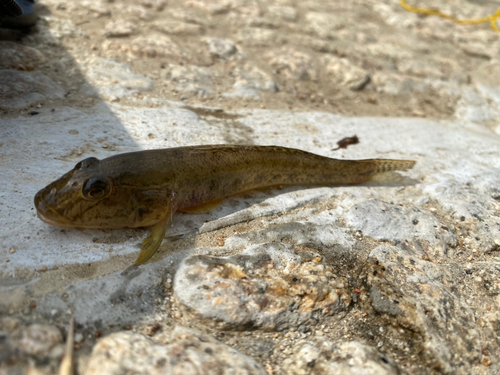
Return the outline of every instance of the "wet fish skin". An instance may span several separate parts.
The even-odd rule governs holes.
[[[275,146],[209,145],[150,150],[120,154],[101,160],[89,158],[78,163],[75,168],[37,193],[35,197],[35,206],[40,219],[52,225],[88,228],[133,228],[155,225],[151,234],[144,242],[136,265],[146,262],[158,248],[175,211],[197,206],[248,190],[283,185],[312,185],[321,186],[352,185],[366,182],[379,173],[412,168],[415,162],[408,160],[374,159],[358,160],[342,160],[329,158],[295,149]]]

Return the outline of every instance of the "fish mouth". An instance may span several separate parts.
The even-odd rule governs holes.
[[[69,227],[73,226],[71,223],[56,211],[46,202],[43,196],[44,190],[40,190],[36,195],[34,200],[35,206],[37,210],[37,216],[44,222],[51,225],[60,226],[65,226]]]

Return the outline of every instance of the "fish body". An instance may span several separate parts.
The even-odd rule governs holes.
[[[143,151],[120,154],[101,160],[90,158],[81,161],[70,171],[37,193],[35,197],[35,204],[39,218],[52,225],[89,228],[133,228],[155,225],[151,234],[144,242],[136,264],[142,264],[150,258],[159,246],[175,211],[188,209],[248,190],[283,185],[314,185],[321,186],[352,185],[366,182],[379,173],[411,168],[416,162],[407,160],[374,159],[360,160],[338,160],[295,149],[275,146],[208,145]]]

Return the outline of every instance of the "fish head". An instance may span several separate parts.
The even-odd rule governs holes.
[[[91,157],[80,162],[70,171],[38,192],[34,199],[38,217],[48,224],[60,226],[90,228],[117,228],[145,226],[154,224],[158,220],[162,213],[161,209],[165,195],[143,189],[138,190],[120,183],[120,173],[106,173],[99,159]]]

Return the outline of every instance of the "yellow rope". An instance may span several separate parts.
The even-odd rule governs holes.
[[[408,11],[423,14],[431,15],[435,15],[443,18],[448,19],[458,24],[465,25],[469,25],[478,24],[482,23],[489,22],[493,30],[500,33],[500,31],[496,25],[496,20],[500,15],[500,8],[497,9],[493,15],[476,19],[465,20],[461,20],[447,14],[443,13],[438,10],[432,9],[424,9],[408,5],[405,0],[400,0],[401,6]]]

